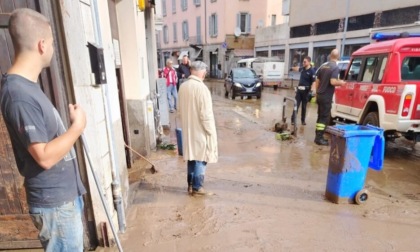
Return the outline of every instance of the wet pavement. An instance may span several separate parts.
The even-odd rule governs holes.
[[[150,173],[140,161],[130,171],[131,180],[130,204],[127,215],[127,232],[120,236],[124,251],[420,251],[420,182],[419,147],[417,143],[414,151],[407,148],[408,142],[399,140],[388,148],[383,171],[368,170],[365,188],[370,192],[368,201],[363,205],[332,203],[324,199],[329,157],[329,147],[320,147],[313,144],[316,115],[316,104],[308,104],[307,126],[298,125],[297,138],[286,141],[276,140],[272,127],[281,120],[283,96],[293,96],[293,91],[284,89],[276,90],[265,88],[261,100],[237,98],[233,101],[224,97],[223,82],[208,82],[212,94],[219,144],[219,163],[207,165],[205,188],[216,194],[212,196],[201,197],[187,195],[186,164],[176,151],[160,150],[152,154],[150,158],[159,172],[155,174]],[[171,114],[172,128],[166,132],[166,140],[176,144],[174,128],[176,114]],[[289,103],[286,115],[290,118],[292,107]]]

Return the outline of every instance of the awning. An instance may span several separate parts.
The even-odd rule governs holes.
[[[182,59],[185,55],[188,56],[189,52],[190,51],[181,51],[180,56],[179,54],[178,60],[182,60]]]
[[[234,49],[233,52],[234,56],[237,57],[246,57],[248,56],[253,57],[254,55],[254,50],[252,49]]]
[[[200,50],[196,50],[196,51],[193,58],[191,59],[193,60],[197,60],[197,57],[198,59],[202,51],[202,48],[198,49]]]

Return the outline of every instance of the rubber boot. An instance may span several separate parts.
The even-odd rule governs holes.
[[[324,131],[318,130],[316,130],[316,134],[315,141],[314,139],[315,144],[324,146],[328,146],[329,145],[328,140],[327,140],[323,137],[324,133]]]

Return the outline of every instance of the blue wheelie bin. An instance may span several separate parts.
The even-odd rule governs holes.
[[[364,186],[366,176],[368,167],[377,170],[381,170],[383,165],[385,144],[383,133],[383,129],[368,125],[337,125],[327,127],[327,132],[331,134],[331,145],[326,190],[326,198],[332,202],[337,203],[355,203],[360,204],[365,202],[368,198],[368,193]]]

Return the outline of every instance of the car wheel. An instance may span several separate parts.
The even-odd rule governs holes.
[[[363,125],[365,125],[369,124],[373,126],[379,127],[379,121],[378,112],[369,112],[366,117],[365,117],[363,121]]]
[[[233,88],[231,90],[231,99],[234,100],[236,95],[235,94]]]

